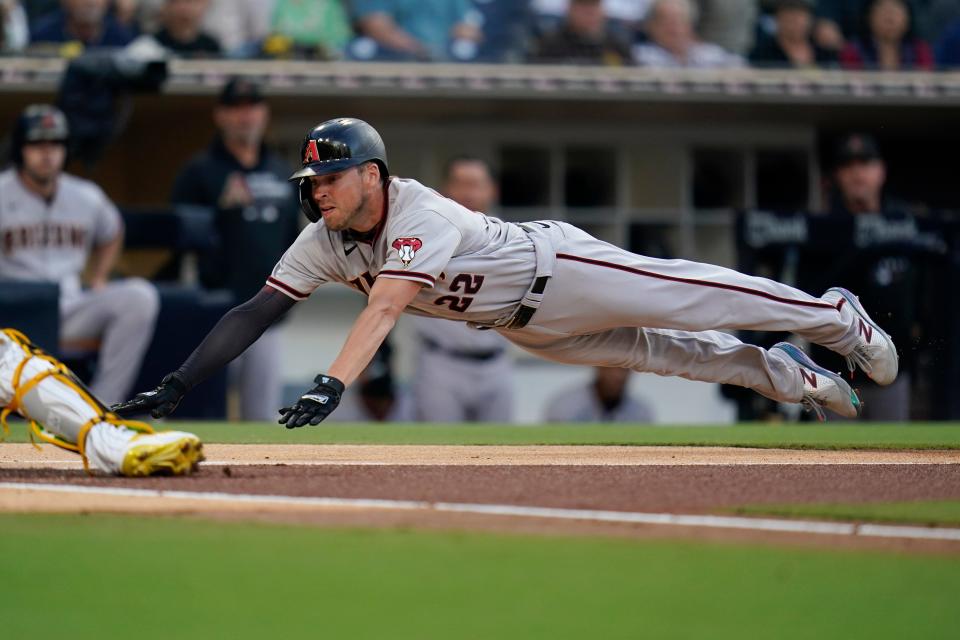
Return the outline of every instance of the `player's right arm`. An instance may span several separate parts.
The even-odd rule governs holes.
[[[129,401],[115,405],[111,409],[117,414],[124,417],[149,413],[155,418],[161,418],[173,412],[182,398],[188,391],[241,354],[261,336],[265,330],[277,321],[296,304],[296,300],[269,286],[265,286],[261,291],[248,301],[226,313],[178,370],[164,377],[159,386],[153,390],[139,394]]]

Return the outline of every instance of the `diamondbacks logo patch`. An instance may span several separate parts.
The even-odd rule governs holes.
[[[304,152],[303,165],[307,165],[311,163],[319,161],[319,152],[317,142],[311,139],[308,143]]]
[[[415,256],[417,251],[421,249],[423,245],[422,241],[418,238],[408,238],[398,238],[394,240],[391,246],[398,251],[400,259],[405,268],[411,263]]]

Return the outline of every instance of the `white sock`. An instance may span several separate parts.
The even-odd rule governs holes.
[[[107,423],[98,423],[91,428],[86,436],[85,453],[91,468],[111,474],[116,474],[120,473],[124,457],[132,438],[139,433],[124,427],[120,427]]]

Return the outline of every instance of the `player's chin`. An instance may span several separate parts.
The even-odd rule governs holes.
[[[333,231],[342,231],[346,229],[346,221],[340,216],[336,214],[336,210],[321,211],[322,218],[327,228]]]

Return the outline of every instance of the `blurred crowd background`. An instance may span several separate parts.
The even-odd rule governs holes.
[[[2,24],[0,51],[70,57],[90,48],[122,46],[146,37],[178,56],[281,59],[543,63],[570,62],[580,64],[690,68],[769,67],[917,70],[954,67],[960,63],[960,2],[951,0],[475,0],[1,0]]]
[[[817,295],[838,284],[855,291],[900,347],[902,374],[897,384],[881,391],[858,377],[868,420],[960,420],[960,302],[954,294],[960,274],[960,203],[953,150],[960,144],[953,68],[960,59],[960,0],[807,0],[424,0],[0,0],[0,135],[8,164],[0,174],[0,325],[17,327],[63,358],[109,402],[151,387],[180,364],[223,312],[252,295],[305,222],[288,181],[303,132],[316,123],[342,114],[365,118],[384,134],[393,174],[418,179],[471,208],[511,220],[562,219],[639,254],[710,262],[781,280]],[[527,358],[490,334],[406,318],[334,415],[338,420],[465,421],[715,422],[810,419],[749,392],[614,370],[564,367]],[[334,285],[319,291],[226,371],[187,397],[179,417],[268,419],[332,360],[364,298]],[[816,361],[836,371],[845,367],[841,359],[814,349]],[[745,340],[770,346],[784,336],[746,333]],[[904,76],[884,71],[938,71]]]

